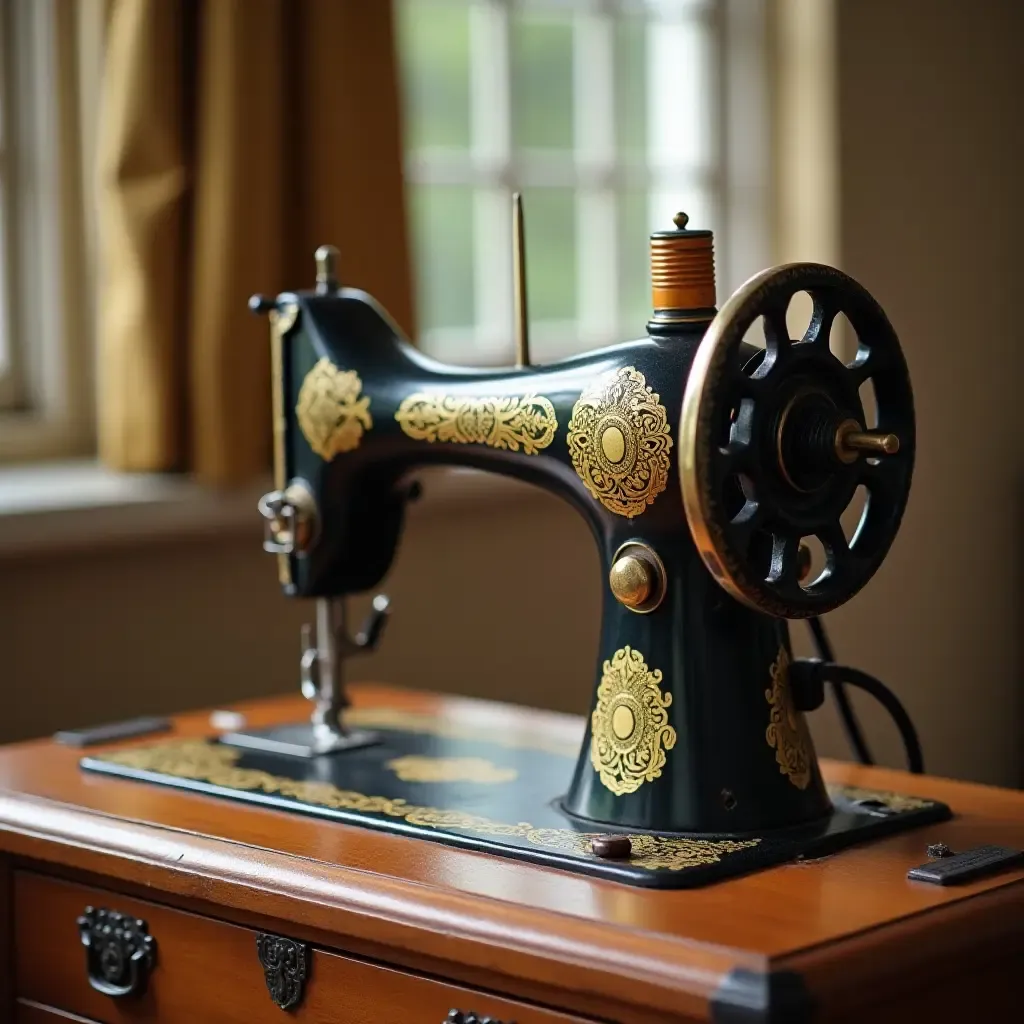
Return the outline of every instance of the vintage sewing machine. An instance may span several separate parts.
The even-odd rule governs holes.
[[[175,716],[155,738],[134,722],[74,736],[36,741],[0,749],[0,1020],[36,1024],[61,1021],[268,1022],[286,1019],[483,1024],[868,1021],[1015,1019],[1024,934],[1024,796],[1016,792],[816,759],[803,714],[821,703],[825,684],[861,684],[886,703],[905,735],[912,770],[922,763],[905,711],[884,686],[854,669],[792,655],[786,619],[817,616],[850,598],[872,577],[892,542],[907,500],[914,450],[914,415],[907,369],[886,315],[860,286],[838,271],[805,263],[760,273],[716,310],[711,237],[678,220],[651,239],[654,306],[646,337],[545,367],[529,365],[522,250],[518,244],[518,367],[484,372],[441,365],[409,346],[369,294],[338,286],[330,248],[319,251],[316,289],[253,302],[271,318],[276,488],[259,503],[284,592],[315,602],[315,634],[307,627],[297,672],[313,713],[297,694]],[[421,466],[445,462],[515,475],[561,495],[588,521],[603,562],[605,607],[587,719],[346,681],[347,660],[379,643],[389,604],[378,595],[369,622],[353,635],[345,624],[345,596],[374,589],[390,566]],[[791,339],[786,305],[797,290],[812,296],[810,326]],[[829,344],[831,323],[844,312],[857,339],[844,359]],[[522,591],[530,616],[560,614],[545,604],[543,576]],[[858,487],[869,492],[854,534],[845,533]],[[540,535],[530,564],[558,563]],[[860,398],[866,379],[873,382],[878,421]],[[815,537],[825,561],[806,558]]]
[[[254,800],[646,885],[684,887],[946,817],[945,804],[824,786],[803,713],[820,706],[832,665],[793,658],[785,620],[826,613],[855,595],[880,566],[898,529],[910,488],[915,442],[912,388],[896,334],[878,304],[853,279],[829,267],[800,263],[760,273],[716,310],[712,235],[677,216],[674,229],[651,235],[653,312],[644,337],[550,365],[529,364],[521,232],[517,232],[518,366],[484,372],[439,364],[411,346],[370,295],[338,285],[331,248],[318,250],[316,289],[254,300],[254,308],[270,314],[272,343],[276,488],[259,503],[285,594],[316,599],[316,642],[306,630],[300,668],[302,690],[314,705],[311,720],[225,734],[215,749],[226,764],[279,778],[270,792],[194,770],[186,784],[241,799]],[[574,766],[564,751],[514,751],[494,738],[446,734],[443,724],[347,715],[343,672],[350,656],[375,647],[385,625],[389,602],[379,595],[367,626],[352,637],[345,623],[345,597],[376,586],[391,566],[419,468],[440,462],[520,477],[563,497],[586,519],[600,552],[606,585],[589,726]],[[87,759],[86,767],[180,784],[182,778],[136,760]],[[791,340],[786,308],[797,292],[810,293],[814,311],[804,337]],[[830,328],[840,312],[848,317],[858,345],[845,363],[830,348]],[[862,485],[868,494],[855,534],[848,541],[842,517]],[[826,564],[811,573],[804,537],[820,539]],[[869,428],[860,388],[872,380],[878,424]],[[403,800],[410,814],[380,810],[381,801]],[[763,322],[763,346],[746,340],[757,321]],[[551,558],[539,536],[535,560]],[[529,599],[545,614],[541,587]]]

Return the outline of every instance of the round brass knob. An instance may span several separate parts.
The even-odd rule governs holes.
[[[650,596],[654,583],[654,576],[651,566],[633,555],[627,555],[618,559],[611,568],[609,579],[610,587],[617,600],[628,607],[637,608],[643,605]]]
[[[617,601],[631,610],[639,612],[649,612],[659,605],[665,592],[665,572],[660,560],[654,552],[645,545],[637,542],[632,542],[622,546],[617,552],[609,572],[609,586]]]

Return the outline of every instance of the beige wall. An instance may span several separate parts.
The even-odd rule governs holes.
[[[1010,0],[846,0],[837,8],[841,263],[879,297],[904,341],[914,378],[920,418],[919,467],[906,524],[888,562],[863,594],[832,617],[840,656],[887,679],[905,700],[920,728],[931,770],[1008,784],[1020,781],[1020,583],[1023,560],[1018,539],[1024,455],[1015,358],[1021,345],[1016,308],[1024,267],[1022,250],[1024,158],[1020,112],[1024,72],[1017,50],[1024,33],[1024,6]],[[56,727],[229,700],[294,687],[301,607],[280,597],[254,522],[251,530],[164,544],[0,561],[0,669],[4,674],[0,740],[46,732]],[[480,496],[455,505],[427,499],[413,517],[388,588],[395,602],[394,619],[381,650],[359,673],[389,681],[578,711],[586,710],[597,636],[598,564],[582,521],[547,496],[509,485],[490,503]],[[883,759],[898,764],[898,747],[891,726],[869,712],[870,736]],[[815,716],[819,746],[826,753],[845,753],[830,710]]]

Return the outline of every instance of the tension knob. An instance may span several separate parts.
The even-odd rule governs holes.
[[[612,591],[619,602],[633,609],[641,606],[648,600],[654,585],[654,575],[649,564],[634,556],[628,555],[618,559],[611,568],[609,580]]]
[[[660,559],[648,545],[632,542],[622,546],[616,553],[609,574],[609,586],[616,599],[626,608],[639,613],[651,612],[660,604],[665,592],[665,571]]]

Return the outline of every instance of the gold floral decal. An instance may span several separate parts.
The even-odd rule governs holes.
[[[528,455],[536,454],[551,444],[557,429],[557,421],[552,403],[544,396],[468,397],[423,393],[414,393],[403,400],[395,416],[404,433],[414,439],[465,444],[476,443],[499,449],[521,450]]]
[[[934,806],[935,802],[927,799],[886,791],[878,791],[840,785],[831,785],[827,787],[831,796],[852,802],[865,801],[880,803],[896,813],[918,810]]]
[[[659,778],[666,761],[666,751],[675,747],[676,731],[668,722],[667,710],[673,695],[661,692],[662,671],[649,669],[641,653],[627,646],[615,652],[610,660],[604,662],[603,673],[597,692],[597,703],[591,718],[591,761],[603,785],[616,795],[633,793],[645,782]]]
[[[539,732],[530,733],[507,730],[487,731],[474,724],[447,720],[432,714],[405,711],[383,707],[363,707],[355,706],[345,712],[345,722],[370,729],[387,729],[461,740],[473,741],[515,749],[535,750],[575,759],[579,750],[580,737],[572,744],[545,736]]]
[[[571,829],[537,828],[528,823],[505,824],[481,815],[410,804],[403,799],[371,796],[341,789],[328,782],[290,780],[260,770],[237,768],[240,750],[202,740],[182,740],[102,755],[103,761],[148,772],[209,783],[223,788],[287,796],[304,803],[335,809],[394,817],[422,827],[457,830],[496,837],[520,837],[536,847],[564,851],[593,860],[591,839],[608,833],[581,833]],[[723,856],[758,846],[761,839],[733,840],[705,840],[630,834],[634,854],[627,864],[650,870],[680,870],[719,862]]]
[[[514,781],[518,776],[516,769],[496,765],[486,759],[475,757],[433,757],[417,755],[406,755],[386,762],[386,767],[394,772],[400,780],[408,782],[450,783],[465,782],[484,784],[496,784]]]
[[[370,397],[361,395],[362,381],[357,372],[340,370],[325,356],[319,360],[306,376],[299,391],[296,409],[299,426],[313,451],[326,461],[331,461],[337,454],[353,450],[359,446],[364,432],[372,428],[372,418],[369,411]]]
[[[789,657],[785,649],[780,648],[778,657],[771,667],[772,686],[765,691],[765,696],[771,707],[770,722],[766,730],[766,738],[769,745],[776,750],[776,758],[780,773],[785,774],[793,785],[802,790],[806,788],[811,780],[813,757],[810,735],[804,716],[794,707],[789,682]]]
[[[623,367],[584,391],[574,406],[568,429],[568,445],[574,468],[591,495],[614,514],[632,518],[642,513],[666,487],[670,465],[669,452],[673,445],[664,408],[660,403],[660,396],[647,386],[644,375],[632,367]]]

